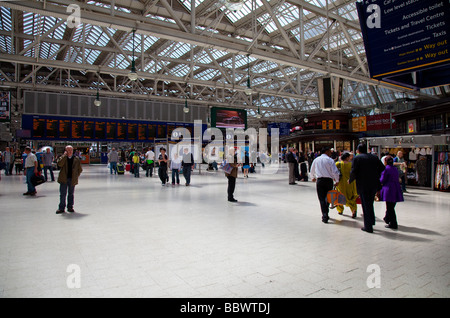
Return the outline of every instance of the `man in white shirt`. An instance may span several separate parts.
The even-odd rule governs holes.
[[[327,195],[328,191],[332,190],[334,185],[339,182],[339,172],[334,161],[331,157],[332,152],[330,148],[326,147],[321,150],[321,156],[317,157],[312,163],[310,174],[314,183],[316,180],[316,189],[321,208],[322,214],[322,222],[327,223],[329,219],[328,212],[329,214],[329,204],[327,200]]]
[[[148,148],[148,150],[145,155],[146,162],[147,164],[146,173],[146,177],[152,177],[153,173],[154,166],[155,154],[152,150],[152,148]]]
[[[31,148],[26,146],[25,151],[26,155],[27,153],[27,157],[25,161],[25,165],[24,174],[26,177],[27,188],[27,192],[22,194],[25,195],[34,195],[37,193],[35,187],[31,182],[31,178],[33,175],[38,173],[38,161],[36,155],[31,152]]]

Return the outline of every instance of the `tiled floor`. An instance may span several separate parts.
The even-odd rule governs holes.
[[[223,297],[238,298],[345,297],[450,297],[450,193],[412,189],[405,195],[406,201],[397,205],[399,229],[395,231],[383,228],[384,203],[375,202],[377,221],[373,235],[361,231],[362,221],[360,210],[356,219],[352,219],[348,208],[341,217],[334,209],[330,211],[331,222],[323,225],[314,183],[310,182],[288,185],[287,171],[284,165],[277,174],[251,174],[247,180],[239,176],[236,189],[237,204],[226,202],[226,178],[219,172],[194,173],[191,187],[179,186],[162,187],[157,177],[145,178],[144,174],[138,179],[127,173],[123,176],[110,175],[105,166],[85,166],[75,193],[75,214],[56,215],[59,194],[57,182],[49,182],[39,186],[37,197],[23,197],[26,187],[23,176],[2,176],[0,183],[0,297],[165,297],[174,298]]]

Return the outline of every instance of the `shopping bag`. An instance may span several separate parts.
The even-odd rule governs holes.
[[[346,199],[344,195],[338,191],[336,190],[329,190],[327,194],[327,200],[333,207],[339,205],[345,205],[346,203]]]
[[[361,198],[358,196],[356,200],[356,204],[363,204],[361,202]]]
[[[226,163],[222,165],[221,168],[225,173],[230,174],[232,173],[230,172],[234,169],[233,168],[229,163]]]

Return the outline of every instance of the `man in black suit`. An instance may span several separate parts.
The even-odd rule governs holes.
[[[381,188],[380,179],[381,174],[385,167],[380,160],[376,156],[367,153],[367,146],[364,144],[359,144],[357,150],[359,154],[353,159],[349,182],[350,183],[354,180],[356,180],[357,191],[361,199],[364,221],[364,226],[361,230],[371,233],[373,232],[373,225],[375,224],[374,199],[376,192]]]

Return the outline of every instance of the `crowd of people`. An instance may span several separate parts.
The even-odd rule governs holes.
[[[388,228],[397,229],[398,225],[395,210],[396,203],[404,201],[403,194],[406,190],[404,174],[405,162],[401,151],[394,157],[387,153],[382,155],[380,160],[376,154],[368,153],[366,144],[359,144],[355,155],[348,151],[338,154],[329,148],[325,148],[319,153],[304,154],[293,147],[283,154],[283,159],[288,165],[289,185],[296,184],[296,181],[308,181],[308,175],[316,185],[316,190],[320,205],[323,223],[328,223],[330,204],[327,194],[334,188],[345,197],[345,203],[334,206],[339,214],[343,214],[346,205],[351,211],[352,218],[357,218],[357,203],[361,204],[363,212],[364,226],[362,230],[371,233],[375,224],[374,199],[386,202],[386,213],[384,219]],[[80,158],[71,146],[67,146],[64,153],[56,158],[49,147],[37,157],[30,147],[25,147],[24,153],[7,147],[0,155],[1,168],[6,176],[12,175],[13,166],[16,166],[16,175],[22,172],[26,177],[27,190],[23,195],[36,195],[36,186],[32,180],[33,176],[40,174],[43,168],[45,181],[48,181],[47,171],[49,173],[51,181],[55,181],[53,167],[54,161],[59,169],[58,182],[60,186],[60,202],[56,214],[63,213],[66,207],[69,212],[74,212],[74,191],[82,170]],[[194,157],[189,148],[184,148],[181,154],[174,152],[169,159],[165,148],[161,147],[157,156],[151,146],[140,152],[133,149],[129,151],[111,149],[108,155],[109,174],[118,174],[120,165],[128,164],[130,172],[139,178],[141,166],[147,177],[153,177],[155,166],[162,186],[170,182],[168,171],[170,167],[172,187],[180,184],[180,172],[184,177],[186,187],[191,184],[191,173],[195,166]],[[225,161],[230,164],[230,170],[224,172],[228,180],[227,194],[229,202],[237,202],[234,196],[239,165],[245,178],[253,165],[249,160],[248,152],[245,152],[243,163],[238,164],[238,158],[234,148],[230,148]]]

